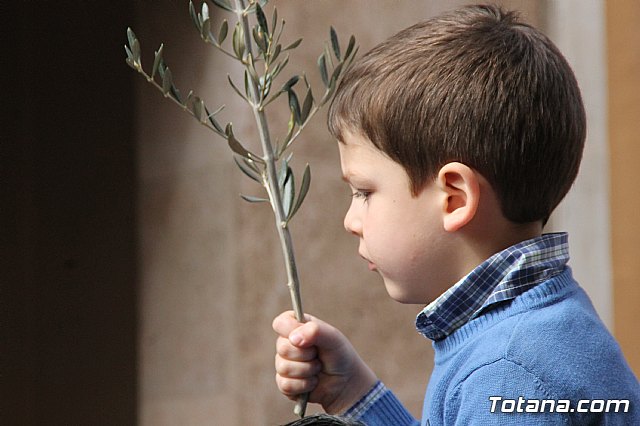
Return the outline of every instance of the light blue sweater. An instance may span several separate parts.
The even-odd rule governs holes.
[[[464,325],[447,337],[434,343],[435,363],[425,398],[422,425],[534,425],[547,424],[588,425],[593,424],[640,425],[640,385],[624,359],[618,345],[602,323],[585,293],[572,278],[568,267],[563,273],[527,291],[512,301],[483,314]],[[376,391],[379,395],[358,408],[357,416],[369,426],[417,424],[391,392],[379,385]],[[591,408],[601,412],[579,412]]]

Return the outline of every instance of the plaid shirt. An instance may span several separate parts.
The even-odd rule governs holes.
[[[425,308],[416,318],[416,327],[421,334],[432,340],[441,340],[494,305],[513,299],[542,282],[550,279],[563,271],[569,259],[568,248],[568,237],[566,233],[552,233],[516,244],[492,256],[473,270]]]

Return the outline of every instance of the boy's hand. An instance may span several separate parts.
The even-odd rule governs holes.
[[[340,331],[328,324],[314,317],[307,315],[307,323],[302,324],[297,321],[292,310],[275,317],[273,328],[279,336],[276,343],[276,354],[275,361],[277,386],[282,393],[291,399],[296,399],[299,395],[310,392],[309,401],[321,404],[327,413],[338,414],[348,409],[370,390],[377,381],[375,374],[361,359],[349,341]]]

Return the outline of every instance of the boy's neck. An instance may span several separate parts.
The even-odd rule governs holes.
[[[500,230],[493,228],[494,232],[490,234],[482,232],[483,236],[465,234],[460,248],[458,260],[460,261],[459,277],[463,277],[492,256],[497,253],[520,242],[538,237],[542,235],[542,223],[515,224],[511,223]]]
[[[526,223],[516,223],[509,220],[503,215],[499,202],[494,192],[489,184],[484,179],[481,183],[482,198],[474,218],[467,226],[460,230],[463,243],[467,248],[465,255],[467,262],[464,268],[469,272],[478,265],[493,255],[517,243],[541,236],[543,228],[542,221]]]
[[[504,232],[497,235],[492,241],[492,246],[490,250],[492,253],[496,253],[520,242],[535,238],[542,235],[542,222],[537,222],[522,224],[518,224],[509,222],[504,225]]]

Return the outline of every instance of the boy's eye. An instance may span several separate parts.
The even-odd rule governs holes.
[[[355,198],[367,200],[371,193],[370,191],[362,190],[355,190],[352,195],[353,198]]]

